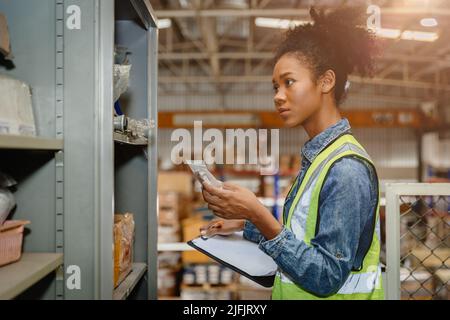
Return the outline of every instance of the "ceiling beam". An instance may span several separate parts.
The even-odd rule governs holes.
[[[446,45],[448,46],[440,47],[442,48],[433,51],[435,51],[433,55],[435,58],[436,63],[432,65],[428,65],[414,73],[411,78],[413,80],[417,80],[424,75],[431,73],[436,72],[442,69],[450,67],[446,62],[449,59],[444,56],[445,55],[450,51],[450,46]]]
[[[216,78],[220,77],[220,64],[219,60],[216,56],[217,52],[219,48],[216,33],[216,27],[215,18],[207,17],[203,17],[200,15],[201,11],[207,7],[202,8],[202,5],[208,6],[211,5],[211,0],[203,3],[199,0],[195,0],[193,3],[197,13],[195,17],[196,21],[201,33],[204,44],[206,48],[206,53],[208,57],[211,69],[212,76]]]
[[[222,76],[217,79],[210,77],[193,76],[191,77],[168,77],[162,76],[157,80],[161,83],[209,83],[213,82],[224,83],[245,83],[264,82],[271,83],[272,77],[268,75],[263,76]],[[369,78],[363,78],[356,76],[349,76],[349,81],[357,83],[382,85],[387,86],[392,86],[410,88],[429,89],[446,91],[450,91],[450,85],[415,81],[408,81],[393,79]]]
[[[438,57],[430,56],[417,56],[404,54],[386,53],[378,59],[383,60],[391,60],[421,63],[439,62],[439,64],[450,67],[450,58],[443,58],[439,56],[439,61],[435,61]],[[265,59],[271,59],[274,57],[274,53],[269,51],[261,52],[247,52],[243,51],[229,52],[216,52],[215,53],[218,59],[235,59],[239,60],[252,59],[256,60]],[[201,59],[205,60],[210,58],[209,53],[207,52],[162,52],[157,56],[161,60],[182,60]]]
[[[280,128],[284,127],[283,121],[277,112],[271,111],[252,110],[246,111],[221,111],[200,110],[196,111],[162,111],[158,112],[158,128],[189,128],[193,127],[194,121],[202,121],[202,128]],[[439,125],[439,122],[425,116],[420,110],[399,108],[391,107],[393,108],[362,110],[343,110],[342,115],[348,119],[353,128],[412,128],[425,130]]]
[[[206,55],[207,53],[210,64],[213,77],[220,77],[220,64],[218,56],[217,58],[218,47],[218,43],[216,35],[216,25],[212,18],[200,18],[199,24],[201,29],[201,33],[205,43],[207,50]]]
[[[201,10],[199,14],[202,17],[221,17],[228,16],[239,17],[262,16],[268,16],[275,17],[279,16],[300,18],[301,17],[309,17],[309,9],[303,9],[288,8],[284,9],[248,9],[244,10],[238,9],[211,9]],[[159,18],[190,18],[198,16],[197,10],[191,10],[157,10],[155,15]],[[383,16],[390,15],[412,15],[423,16],[424,12],[424,8],[393,7],[389,7],[387,8],[383,8]],[[430,16],[450,16],[450,9],[438,8],[426,8],[426,14]]]
[[[395,96],[381,95],[376,93],[356,94],[351,90],[349,97],[346,101],[350,100],[367,100],[381,102],[387,104],[407,104],[416,107],[420,105],[425,99],[407,97]],[[199,91],[194,93],[190,91],[183,92],[170,90],[168,89],[158,95],[160,97],[186,96],[205,97],[213,97],[217,96],[216,92],[212,91]],[[260,90],[255,92],[259,96],[263,96],[270,100],[273,99],[273,94],[271,90]],[[248,97],[253,95],[250,93],[246,90],[247,91],[233,91],[232,94],[233,96],[242,97]],[[163,85],[166,83],[162,83],[159,85]]]

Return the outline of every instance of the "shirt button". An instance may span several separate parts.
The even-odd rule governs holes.
[[[342,254],[340,253],[338,253],[335,255],[337,259],[341,259],[342,258]]]

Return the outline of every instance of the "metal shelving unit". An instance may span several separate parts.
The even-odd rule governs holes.
[[[61,1],[44,1],[36,2],[23,0],[13,1],[0,0],[0,11],[7,16],[14,59],[15,69],[8,70],[0,66],[0,73],[4,74],[25,82],[32,88],[32,99],[37,137],[24,137],[0,135],[0,170],[13,176],[18,183],[15,195],[17,207],[9,218],[15,220],[28,220],[32,223],[25,228],[23,247],[23,257],[19,262],[0,268],[0,277],[6,277],[12,281],[0,288],[8,288],[5,299],[20,293],[27,297],[37,299],[64,299],[62,258],[64,251],[64,156],[64,128],[63,109],[64,103],[60,33],[62,32],[62,21],[58,21],[57,14]],[[50,272],[56,269],[56,273]]]
[[[113,299],[116,295],[113,286],[113,222],[115,213],[132,212],[136,221],[135,261],[142,262],[147,266],[123,281],[131,284],[124,294],[140,299],[157,299],[157,218],[156,214],[157,174],[157,56],[158,34],[156,20],[148,0],[84,0],[75,2],[67,0],[14,0],[0,0],[0,11],[7,16],[16,69],[0,71],[29,84],[33,92],[33,102],[38,138],[8,138],[0,136],[0,169],[12,175],[19,183],[16,198],[18,206],[12,218],[32,221],[24,240],[24,252],[49,252],[64,254],[64,265],[43,289],[36,285],[27,290],[26,296],[33,299]],[[129,89],[122,104],[124,112],[134,118],[148,118],[154,125],[148,143],[140,145],[115,144],[113,133],[113,80],[114,46],[117,42],[128,47],[133,53],[130,59],[134,67],[131,74]],[[79,271],[80,288],[64,284],[74,267]]]
[[[146,146],[148,145],[148,141],[146,139],[142,138],[131,138],[128,136],[127,135],[116,132],[113,133],[114,140],[115,142],[125,144],[139,146]]]
[[[55,151],[63,149],[63,139],[52,139],[36,137],[19,136],[9,135],[0,135],[0,149],[6,149],[29,150],[53,150]]]
[[[147,268],[146,263],[133,263],[131,272],[126,278],[114,291],[113,296],[113,300],[123,300],[127,298],[131,293],[137,284],[144,275]]]
[[[22,256],[20,261],[0,268],[0,299],[10,299],[14,298],[55,270],[62,264],[63,260],[62,254],[48,253],[24,253]]]

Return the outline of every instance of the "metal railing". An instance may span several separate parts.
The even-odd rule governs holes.
[[[386,298],[392,300],[405,299],[409,300],[428,299],[441,299],[448,300],[450,293],[450,212],[450,183],[437,184],[419,183],[397,183],[386,185],[386,259],[387,265]]]

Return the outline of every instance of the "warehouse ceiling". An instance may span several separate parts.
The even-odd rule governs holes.
[[[378,63],[377,73],[373,79],[350,78],[351,83],[359,88],[358,91],[371,90],[386,91],[382,88],[394,88],[419,92],[425,97],[446,95],[450,90],[450,36],[448,32],[450,25],[450,0],[397,0],[361,1],[325,0],[321,1],[303,0],[192,0],[159,0],[152,2],[157,17],[164,22],[170,22],[170,26],[160,30],[159,77],[161,92],[170,94],[169,84],[184,84],[188,90],[195,90],[203,84],[213,85],[221,95],[235,83],[271,83],[273,52],[284,30],[277,28],[260,26],[255,23],[260,18],[266,18],[301,21],[308,21],[310,5],[333,7],[344,4],[368,6],[372,3],[380,8],[381,27],[391,33],[391,38],[382,37],[384,52]],[[422,26],[422,18],[435,18],[437,26]],[[413,40],[415,32],[426,32],[425,37],[421,34]],[[431,36],[426,42],[416,39]]]

